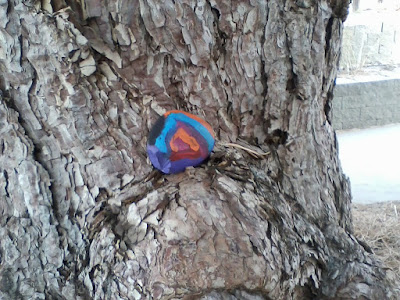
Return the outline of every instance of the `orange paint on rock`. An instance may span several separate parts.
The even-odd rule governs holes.
[[[179,147],[175,145],[175,141],[178,139],[181,139],[185,144],[189,145],[190,149],[194,151],[198,151],[200,148],[200,147],[195,138],[191,137],[184,129],[180,128],[179,128],[174,135],[171,140],[170,143],[171,150],[175,152],[179,152]]]

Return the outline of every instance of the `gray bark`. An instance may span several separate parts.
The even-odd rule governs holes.
[[[343,0],[299,1],[135,1],[24,1],[0,1],[0,66],[1,70],[0,129],[0,299],[398,299],[400,294],[388,272],[352,233],[349,184],[340,167],[335,134],[331,125],[330,109],[344,21],[349,3]],[[176,107],[204,117],[216,131],[218,143],[208,163],[175,175],[163,175],[152,169],[145,151],[147,133],[158,116]],[[223,144],[235,143],[260,153],[271,152],[266,156],[255,156],[248,151]]]

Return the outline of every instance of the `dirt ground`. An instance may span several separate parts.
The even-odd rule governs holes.
[[[372,251],[383,263],[392,276],[396,278],[399,283],[400,281],[400,201],[395,201],[391,202],[382,202],[371,204],[352,204],[353,220],[355,236],[360,240],[365,242],[370,247]]]

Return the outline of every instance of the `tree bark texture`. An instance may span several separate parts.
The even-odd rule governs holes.
[[[365,244],[356,240],[352,233],[349,184],[340,167],[335,134],[331,125],[330,110],[344,21],[349,3],[345,0],[194,1],[186,0],[145,1],[53,0],[32,1],[2,0],[0,4],[0,195],[0,299],[398,299],[400,295],[386,269],[382,268]],[[204,117],[215,130],[218,142],[207,164],[175,175],[164,175],[153,169],[146,156],[146,136],[158,116],[170,109],[182,109]],[[225,143],[233,143],[265,155],[256,155]]]

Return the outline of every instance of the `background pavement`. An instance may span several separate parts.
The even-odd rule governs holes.
[[[337,135],[339,143],[339,155],[344,173],[350,178],[353,198],[353,202],[366,204],[375,202],[400,200],[400,124],[393,124],[380,127],[365,129],[357,129],[342,131],[337,131]]]

